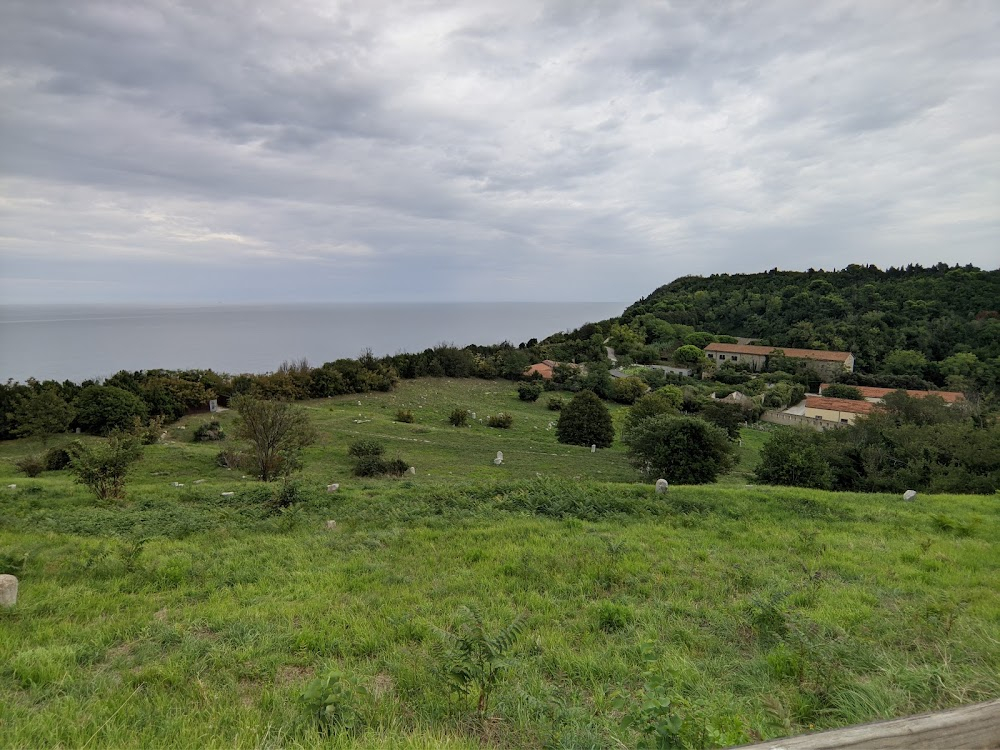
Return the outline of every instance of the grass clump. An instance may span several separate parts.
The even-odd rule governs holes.
[[[465,409],[455,408],[449,416],[449,423],[455,427],[466,427],[468,424],[468,411]]]
[[[44,456],[36,454],[31,454],[18,459],[14,462],[17,469],[28,477],[38,477],[46,468],[46,462]]]
[[[407,409],[401,409],[396,412],[395,421],[402,423],[414,423],[415,419],[414,415],[412,411]]]

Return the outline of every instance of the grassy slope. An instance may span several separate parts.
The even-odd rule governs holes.
[[[619,729],[609,696],[639,690],[643,644],[650,643],[690,719],[710,724],[728,742],[939,708],[1000,695],[1000,606],[999,507],[995,498],[935,495],[904,505],[897,497],[727,486],[672,489],[666,499],[631,481],[635,479],[618,448],[596,453],[555,444],[544,403],[518,403],[509,383],[426,381],[405,384],[395,393],[309,403],[325,441],[310,451],[303,477],[307,502],[292,512],[269,517],[254,496],[257,484],[211,465],[217,447],[174,442],[150,448],[124,507],[100,507],[62,472],[25,480],[0,460],[3,485],[16,481],[18,490],[0,490],[0,563],[22,565],[20,605],[0,614],[0,746],[255,746],[263,744],[422,747],[635,745],[637,738]],[[435,629],[449,627],[460,605],[477,605],[491,624],[504,624],[520,611],[530,618],[511,676],[499,692],[491,721],[474,721],[471,699],[451,699],[436,673]],[[356,675],[372,692],[358,704],[366,726],[360,738],[323,739],[309,727],[295,697],[309,679],[332,665]],[[403,480],[357,481],[348,476],[345,445],[360,435],[386,437],[419,472]],[[484,414],[505,409],[515,414],[515,429],[505,433],[479,426],[457,431],[443,421],[456,404]],[[743,471],[762,438],[745,431]],[[399,407],[414,408],[417,425],[391,422]],[[0,446],[2,459],[32,449],[21,441]],[[342,481],[340,493],[323,492],[326,481]],[[497,449],[505,452],[504,467],[491,465]]]

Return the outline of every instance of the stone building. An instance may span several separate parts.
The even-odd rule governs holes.
[[[769,358],[778,352],[791,359],[807,360],[809,366],[819,374],[830,378],[840,372],[854,372],[854,356],[848,352],[842,352],[769,346],[711,343],[705,347],[704,352],[708,359],[718,364],[744,364],[749,366],[752,371],[759,372],[766,369]]]

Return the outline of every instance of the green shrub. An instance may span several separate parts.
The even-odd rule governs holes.
[[[444,677],[455,691],[477,696],[477,712],[481,717],[488,711],[490,697],[498,686],[504,681],[511,665],[508,654],[525,630],[526,620],[521,614],[508,624],[494,633],[488,633],[479,609],[471,607],[462,607],[459,623],[452,631],[438,630],[444,648],[438,651]]]
[[[554,411],[561,411],[564,405],[564,399],[560,396],[553,396],[548,399],[547,406],[548,409]]]
[[[45,470],[46,466],[43,456],[39,455],[29,455],[18,459],[14,462],[17,469],[29,477],[37,477]]]
[[[783,429],[773,432],[761,450],[759,462],[755,469],[756,480],[763,483],[829,489],[832,482],[831,467],[817,444],[818,440],[810,433],[803,430],[791,429]]]
[[[602,448],[610,447],[614,437],[614,429],[610,412],[597,395],[591,391],[585,390],[575,395],[561,411],[556,430],[559,443],[589,446],[594,444]]]
[[[398,458],[388,460],[378,455],[366,455],[358,458],[353,469],[353,475],[360,477],[375,477],[388,475],[395,476],[401,476],[409,470],[409,465],[405,460]]]
[[[399,458],[396,458],[385,461],[384,472],[382,473],[394,476],[401,476],[409,470],[409,465],[407,461]]]
[[[385,451],[385,445],[377,440],[365,439],[354,442],[348,447],[348,455],[356,458],[369,457],[373,456],[375,457],[382,456]]]
[[[224,440],[225,434],[221,424],[218,420],[213,420],[209,422],[200,424],[195,430],[193,434],[193,438],[195,442],[206,442]]]
[[[407,410],[401,409],[396,412],[395,421],[402,423],[413,423],[415,420],[412,410]]]
[[[624,404],[633,404],[648,390],[648,386],[641,378],[629,376],[629,377],[615,379],[612,384],[611,395],[612,400]]]
[[[127,476],[132,467],[142,456],[142,448],[137,437],[130,435],[113,435],[101,445],[90,447],[77,440],[71,444],[69,450],[71,457],[70,471],[75,475],[77,481],[91,489],[100,500],[123,498]]]
[[[673,484],[701,484],[714,482],[717,476],[729,468],[733,446],[724,431],[698,418],[660,415],[642,421],[626,434],[624,441],[628,447],[630,461],[641,471],[649,475],[663,478]]]
[[[495,415],[489,415],[487,419],[487,426],[500,429],[509,429],[513,423],[513,416],[506,412],[500,412]]]
[[[823,389],[823,396],[826,397],[861,401],[865,400],[861,391],[856,387],[844,384],[832,384]]]
[[[542,385],[538,383],[521,383],[518,387],[518,396],[520,400],[527,402],[533,402],[537,400],[541,394],[543,389]]]
[[[44,455],[45,469],[49,471],[55,471],[64,469],[69,466],[70,460],[70,455],[65,447],[55,447],[48,450]]]
[[[143,420],[147,417],[147,406],[137,395],[117,387],[92,385],[83,389],[74,401],[76,412],[75,422],[85,432],[96,434],[107,434],[115,430],[129,430],[136,418]]]
[[[355,678],[337,670],[331,670],[324,675],[311,681],[300,695],[299,700],[317,729],[325,735],[339,732],[352,733],[362,728],[363,722],[357,699],[368,695],[368,691]]]
[[[296,481],[290,481],[286,479],[281,484],[276,490],[272,498],[270,505],[275,508],[286,508],[305,499],[302,492],[301,486]]]
[[[449,419],[450,424],[456,427],[463,427],[467,426],[468,416],[467,410],[459,408],[455,408],[450,414]]]

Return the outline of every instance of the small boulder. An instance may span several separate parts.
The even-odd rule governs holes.
[[[903,495],[904,501],[910,502],[917,496],[917,492],[913,490],[907,490]]]
[[[226,497],[234,496],[236,492],[229,491],[231,492],[223,492],[222,491],[221,496]]]
[[[4,574],[0,576],[0,606],[7,607],[11,607],[15,605],[17,600],[18,586],[18,580],[14,575]]]
[[[669,487],[667,480],[661,478],[656,481],[655,486],[655,490],[657,494],[661,494],[667,492]]]
[[[409,467],[408,471],[411,475],[415,475],[416,473],[415,467],[411,466],[412,467]]]
[[[327,485],[327,491],[328,493],[337,492],[339,489],[339,483],[335,483]]]
[[[328,530],[334,530],[337,528],[337,524],[335,520],[327,520],[325,523],[325,528]]]

